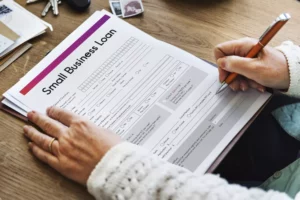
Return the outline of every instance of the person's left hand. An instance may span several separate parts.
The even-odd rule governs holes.
[[[29,143],[29,146],[35,156],[42,161],[48,164],[63,175],[77,182],[85,185],[92,171],[108,150],[122,141],[119,136],[105,129],[97,127],[96,125],[89,121],[68,111],[56,107],[52,107],[47,110],[47,116],[36,112],[28,112],[28,119],[42,129],[44,133],[31,126],[24,126],[24,130],[25,136],[29,138],[32,142]]]

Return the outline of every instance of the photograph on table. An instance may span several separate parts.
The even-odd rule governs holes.
[[[122,11],[120,1],[109,1],[111,9],[114,15],[119,16],[119,17],[122,16]]]
[[[144,10],[143,5],[141,0],[122,0],[120,1],[121,5],[122,13],[123,18],[125,18],[133,16],[138,15],[144,12]]]

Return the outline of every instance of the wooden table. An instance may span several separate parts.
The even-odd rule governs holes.
[[[225,41],[247,36],[258,38],[274,18],[281,12],[289,12],[293,18],[274,39],[271,44],[275,46],[288,39],[300,44],[300,3],[295,0],[225,0],[221,1],[215,0],[144,0],[145,11],[144,15],[125,20],[128,22],[159,39],[177,46],[201,58],[214,62],[213,51],[214,46]],[[29,199],[33,200],[50,199],[93,199],[85,188],[63,177],[52,169],[35,159],[28,150],[27,141],[23,136],[22,130],[23,122],[3,112],[0,112],[0,200],[12,200]],[[0,74],[0,90],[1,94],[12,86],[27,72],[44,57],[46,53],[57,45],[96,10],[109,9],[108,0],[93,0],[89,10],[84,13],[76,13],[65,4],[61,5],[59,17],[54,17],[50,12],[44,19],[53,25],[54,31],[45,34],[31,41],[35,46]],[[33,13],[39,16],[44,6],[45,1],[27,6],[24,0],[16,1]]]

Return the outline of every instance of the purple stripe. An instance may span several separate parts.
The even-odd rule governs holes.
[[[107,16],[109,15],[105,15],[100,19],[89,29],[79,38],[69,47],[58,57],[48,66],[38,75],[30,82],[19,92],[24,95],[25,95],[33,88],[42,80],[53,70],[63,61],[86,40],[111,17]]]

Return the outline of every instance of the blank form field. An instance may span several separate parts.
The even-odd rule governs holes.
[[[233,108],[242,97],[243,96],[241,92],[237,94],[221,111],[215,118],[212,122],[214,124],[218,124],[223,117]]]

